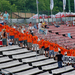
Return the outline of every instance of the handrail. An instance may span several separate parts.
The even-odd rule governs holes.
[[[18,75],[12,72],[7,71],[7,70],[2,69],[0,70],[5,70],[3,71],[16,75]],[[3,72],[1,72],[5,74],[6,75],[10,75]]]

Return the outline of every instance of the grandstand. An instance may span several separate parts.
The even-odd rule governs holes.
[[[64,45],[72,48],[75,46],[75,30],[74,32],[75,26],[68,27],[65,25],[60,25],[59,29],[58,27],[57,29],[53,24],[52,26],[48,26],[49,28],[48,27],[48,32],[46,36],[44,37],[48,37],[47,38],[51,40],[49,41],[54,40],[52,41],[57,41],[57,43],[59,43],[62,47],[63,43]],[[43,35],[42,34],[38,34],[37,31],[38,30],[35,30],[38,37],[43,37]],[[70,34],[71,38],[68,37],[68,33],[72,34],[71,35]]]
[[[2,75],[69,75],[67,74],[71,75],[75,75],[75,71],[71,65],[68,66],[65,64],[64,63],[62,68],[58,68],[57,63],[57,61],[52,58],[45,57],[44,55],[39,55],[38,52],[39,48],[38,47],[37,53],[32,51],[30,51],[24,48],[19,47],[16,45],[13,46],[3,47],[0,48],[0,71]]]

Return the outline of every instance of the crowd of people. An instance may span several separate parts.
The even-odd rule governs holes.
[[[75,56],[75,48],[71,49],[67,48],[66,49],[64,45],[62,46],[58,45],[56,41],[55,42],[51,41],[48,40],[50,39],[45,38],[45,35],[47,35],[47,27],[48,29],[47,24],[48,23],[44,22],[42,24],[42,21],[38,24],[37,29],[38,29],[38,33],[44,33],[45,34],[43,38],[42,37],[38,38],[34,30],[34,26],[33,28],[31,21],[30,23],[28,28],[27,28],[24,26],[16,26],[14,23],[13,27],[11,24],[9,27],[8,23],[8,19],[9,13],[8,15],[6,11],[5,13],[4,16],[6,16],[5,14],[7,14],[7,16],[8,17],[4,17],[5,19],[3,23],[4,23],[4,25],[0,24],[0,39],[2,39],[3,48],[4,47],[5,47],[9,45],[17,45],[21,47],[26,48],[29,50],[31,50],[36,51],[38,46],[39,48],[39,53],[40,55],[44,55],[44,51],[45,53],[46,58],[48,56],[50,59],[53,55],[53,58],[56,57],[54,58],[58,60],[58,67],[62,67],[62,60],[63,54],[64,56],[67,52],[67,56]],[[58,52],[59,50],[59,54]]]
[[[60,62],[59,60],[62,60],[62,56],[65,55],[66,51],[67,52],[67,56],[75,56],[75,49],[72,49],[70,50],[63,47],[65,46],[61,47],[62,46],[58,45],[56,41],[55,42],[51,41],[49,41],[49,39],[43,37],[42,39],[42,37],[38,38],[34,30],[34,29],[30,23],[29,28],[28,26],[27,30],[25,26],[21,26],[17,27],[15,24],[12,26],[10,25],[9,27],[5,22],[4,25],[0,24],[0,38],[1,36],[0,40],[2,38],[3,47],[10,45],[19,45],[21,47],[28,48],[26,49],[36,51],[38,46],[40,50],[39,49],[39,54],[42,55],[44,55],[44,51],[45,53],[46,58],[47,56],[51,58],[53,55],[53,59],[55,56],[58,58],[59,63],[59,64],[63,62]],[[58,53],[58,51],[60,51],[59,54],[61,55],[56,55],[54,55]],[[61,65],[58,66],[61,67]]]

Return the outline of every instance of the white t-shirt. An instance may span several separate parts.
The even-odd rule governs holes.
[[[32,30],[33,33],[34,31],[33,32],[34,27],[32,26],[27,29]]]
[[[39,30],[41,27],[42,23],[39,23],[38,26]]]
[[[12,27],[15,29],[16,27],[17,26]]]
[[[2,19],[4,18],[2,17],[0,17],[0,23],[3,23]]]

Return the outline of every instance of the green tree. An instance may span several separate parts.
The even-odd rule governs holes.
[[[18,11],[16,10],[21,11],[30,11],[30,12],[34,11],[32,12],[37,11],[36,4],[36,0],[0,0],[0,11],[1,11],[5,10],[3,11],[8,10],[8,12],[11,8],[12,11]],[[39,4],[39,11],[47,11],[47,12],[50,11],[48,12],[52,11],[50,9],[50,0],[38,0],[39,2],[38,6]],[[53,14],[55,14],[59,12],[63,12],[63,0],[54,0],[54,3]],[[71,9],[72,13],[74,10],[74,0],[70,0],[70,4],[71,6],[70,5]],[[66,10],[64,11],[68,12],[69,8],[68,7],[68,0],[65,1],[67,1],[66,4]],[[41,12],[41,13],[45,13],[46,12]]]
[[[4,12],[5,11],[9,11],[7,12],[11,11],[9,10],[16,11],[17,8],[14,3],[12,6],[9,1],[5,0],[0,0],[0,11]]]

